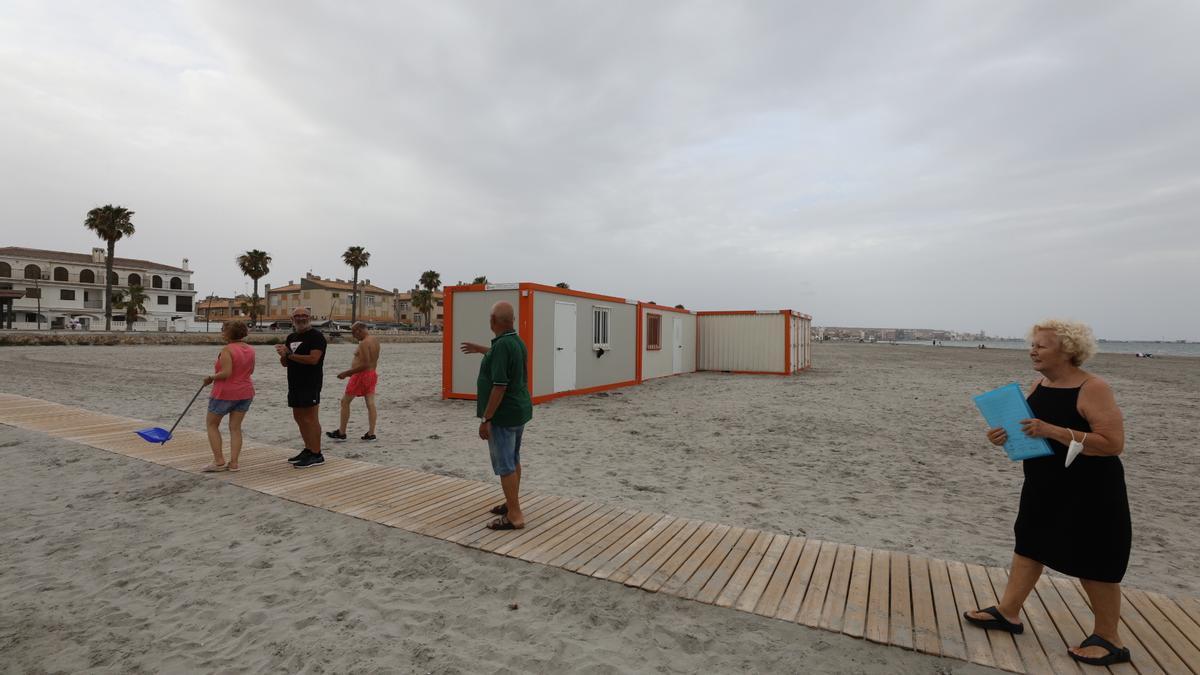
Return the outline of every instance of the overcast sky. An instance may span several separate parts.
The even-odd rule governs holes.
[[[424,269],[438,270],[444,280],[536,281],[698,309],[793,308],[814,315],[814,324],[946,328],[1019,336],[1039,317],[1066,316],[1091,322],[1100,337],[1200,340],[1200,2],[620,2],[76,2],[0,0],[0,192],[5,208],[2,244],[87,252],[99,242],[81,224],[90,207],[112,202],[135,210],[136,235],[118,245],[118,254],[176,264],[188,256],[200,294],[230,294],[246,287],[233,259],[248,248],[265,249],[275,259],[267,282],[278,286],[307,272],[349,278],[339,253],[360,244],[373,254],[364,276],[385,287],[410,288]]]

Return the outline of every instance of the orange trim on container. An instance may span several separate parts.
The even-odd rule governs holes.
[[[785,372],[789,373],[792,371],[791,356],[791,329],[792,327],[791,310],[781,310],[784,320],[784,328],[785,338],[784,342],[785,350]]]
[[[518,335],[525,344],[527,357],[526,370],[526,381],[527,389],[531,397],[533,396],[534,382],[533,378],[534,370],[534,304],[533,299],[535,293],[531,290],[518,290],[519,304]]]
[[[639,302],[636,306],[635,337],[635,382],[640,384],[643,380],[643,320],[645,303]]]
[[[637,380],[628,381],[586,388],[554,393],[532,398],[532,403],[536,404],[568,396],[583,395],[639,384]]]
[[[528,282],[523,282],[518,285],[521,290],[539,291],[577,297],[616,303],[626,303],[626,299],[618,297],[560,288],[558,287]]]
[[[444,290],[444,312],[442,369],[442,400],[451,397],[453,364],[453,296],[457,287],[449,287]]]
[[[687,314],[696,314],[692,311],[687,309],[682,309],[674,307],[670,307],[647,302],[640,302],[639,305],[652,309]]]
[[[450,393],[443,398],[453,399],[466,400],[477,400],[477,395],[475,394]]]
[[[755,371],[733,370],[707,370],[698,372],[709,372],[733,374],[762,375],[768,375],[785,376],[790,374],[786,372],[772,371]]]

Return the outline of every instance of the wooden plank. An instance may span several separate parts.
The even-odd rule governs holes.
[[[292,501],[304,503],[311,490],[338,484],[353,483],[356,479],[373,470],[371,465],[360,463],[348,463],[337,466],[332,466],[327,469],[311,473],[301,472],[289,483],[280,485],[268,494]]]
[[[596,578],[607,579],[618,571],[621,567],[663,534],[676,525],[679,520],[673,516],[664,516],[621,550],[617,551],[603,563],[595,567],[591,575]]]
[[[1195,623],[1200,624],[1200,599],[1193,597],[1188,597],[1180,596],[1173,599],[1176,603]]]
[[[649,560],[654,557],[688,525],[689,521],[682,519],[676,519],[673,523],[663,529],[652,539],[648,542],[636,553],[630,557],[607,577],[611,581],[624,584],[633,573]]]
[[[873,550],[872,555],[872,567],[868,602],[866,630],[864,637],[868,640],[884,644],[888,643],[889,623],[890,573],[890,555],[888,551]]]
[[[443,540],[469,546],[481,537],[493,532],[486,527],[496,516],[490,513],[479,513],[456,528],[441,535]],[[522,507],[527,519],[533,516],[539,516],[544,506],[561,503],[562,499],[553,495],[532,493],[522,497]]]
[[[457,478],[439,484],[436,488],[422,492],[414,492],[404,499],[394,500],[385,506],[366,512],[362,516],[376,522],[393,521],[401,519],[414,512],[423,510],[431,504],[438,504],[454,498],[471,489],[475,486],[475,482]]]
[[[447,512],[441,519],[431,520],[416,530],[418,533],[441,539],[451,532],[455,531],[463,525],[485,515],[490,515],[490,509],[499,499],[503,499],[502,487],[494,484],[491,490],[482,494],[474,503],[463,504],[461,508]]]
[[[651,574],[647,580],[640,584],[641,589],[652,592],[657,592],[690,560],[713,534],[718,527],[716,523],[709,522],[701,524],[694,534],[687,539],[674,554],[672,554],[662,566]]]
[[[1021,659],[1012,635],[1002,631],[986,631],[990,642],[996,667],[1011,672],[1024,673]],[[981,565],[969,563],[966,567],[976,602],[976,607],[988,607],[998,605],[999,603],[986,570]]]
[[[1025,672],[1040,675],[1066,672],[1077,673],[1078,669],[1065,653],[1052,665],[1039,636],[1041,630],[1047,630],[1053,633],[1053,639],[1059,638],[1036,595],[1031,592],[1023,606],[1020,618],[1026,629],[1022,634],[1012,636],[1024,665]],[[1002,568],[990,567],[986,570],[996,596],[1003,597],[1008,581],[1007,573]],[[1059,651],[1065,652],[1065,647],[1060,641]],[[1051,636],[1047,636],[1047,640],[1052,642]]]
[[[796,622],[812,627],[818,626],[825,601],[834,564],[836,560],[837,544],[830,542],[822,542],[814,568],[809,579],[808,586],[802,605],[796,617]]]
[[[852,566],[855,550],[853,546],[845,544],[838,544],[836,555],[826,599],[819,624],[821,628],[835,632],[841,632],[843,625],[843,618],[846,608]]]
[[[421,476],[413,480],[381,485],[378,489],[358,493],[340,503],[338,507],[339,512],[351,516],[370,520],[377,513],[402,500],[419,493],[435,490],[452,482],[449,477],[439,477]]]
[[[682,546],[692,538],[704,523],[698,520],[688,520],[656,553],[645,561],[623,582],[626,586],[635,587],[640,587],[644,584],[676,554]]]
[[[753,612],[760,601],[764,596],[766,589],[778,567],[791,538],[782,534],[776,534],[771,541],[752,577],[747,583],[745,588],[732,607],[745,612]]]
[[[1156,632],[1170,649],[1175,658],[1186,666],[1193,673],[1200,672],[1200,651],[1156,605],[1142,591],[1126,587],[1123,591],[1124,597]],[[1154,659],[1166,668],[1165,659],[1156,654]]]
[[[913,650],[913,616],[910,583],[909,558],[907,554],[900,552],[891,552],[891,586],[889,640],[892,645]]]
[[[960,621],[965,644],[967,661],[993,667],[996,665],[986,631],[967,623],[961,614],[978,608],[970,582],[967,570],[963,563],[949,560],[946,565],[956,607],[956,615]]]
[[[688,580],[675,594],[686,599],[694,599],[705,586],[746,531],[743,527],[732,527],[721,540],[703,560]]]
[[[512,557],[519,557],[535,547],[540,543],[564,533],[592,512],[601,507],[600,503],[580,501],[551,518],[530,525],[518,532],[511,532],[491,550],[497,554]]]
[[[504,553],[511,550],[512,546],[556,528],[559,524],[587,506],[588,502],[565,497],[559,505],[545,509],[541,516],[535,519],[526,514],[526,527],[521,530],[499,530],[491,531],[473,543],[473,547],[484,551]]]
[[[729,533],[731,529],[728,525],[717,525],[705,539],[679,567],[674,571],[670,577],[661,583],[657,592],[676,595],[680,593],[685,585],[704,561]]]
[[[760,532],[739,566],[714,602],[717,607],[733,607],[733,603],[737,602],[750,584],[750,580],[758,576],[758,568],[763,565],[771,565],[774,569],[774,562],[765,560],[769,547],[774,545],[775,540],[785,536],[768,532]],[[763,587],[766,587],[768,576],[763,579]],[[785,549],[780,546],[780,552]]]
[[[648,514],[633,509],[625,509],[595,532],[575,543],[547,563],[552,566],[565,568],[586,552],[595,547],[601,547],[596,552],[610,544],[624,532],[635,525]],[[589,559],[594,553],[579,561],[580,566]]]
[[[823,541],[812,539],[807,539],[788,584],[780,600],[774,617],[788,621],[796,621],[808,592],[808,588],[813,575],[817,559],[824,545]]]
[[[364,506],[356,509],[345,509],[345,513],[367,520],[374,520],[391,515],[400,509],[406,508],[415,502],[419,502],[453,489],[459,486],[461,479],[443,476],[425,478],[413,485],[392,493],[387,493]]]
[[[756,530],[746,529],[723,559],[706,583],[697,592],[695,599],[706,604],[712,604],[720,595],[729,581],[744,559],[749,550],[757,539],[760,532]]]
[[[381,503],[394,498],[398,498],[406,492],[428,485],[430,479],[428,475],[390,467],[384,475],[375,480],[367,480],[357,486],[346,485],[343,489],[334,491],[328,497],[329,508],[345,513],[366,509],[368,505]]]
[[[405,529],[413,531],[423,525],[429,520],[438,518],[461,507],[463,503],[476,504],[483,494],[492,494],[495,485],[478,482],[470,482],[465,485],[463,490],[445,499],[405,513],[402,517],[405,523]],[[391,519],[379,521],[387,526],[397,524]]]
[[[806,543],[806,537],[789,537],[783,552],[761,597],[753,609],[754,613],[770,617],[774,617],[785,592],[794,573]]]
[[[919,652],[940,656],[940,641],[929,571],[929,560],[922,556],[910,555],[910,584],[912,600],[914,647]]]
[[[1192,618],[1183,610],[1181,606],[1169,597],[1163,594],[1147,591],[1141,592],[1166,616],[1179,631],[1187,637],[1192,646],[1200,648],[1200,622]]]
[[[864,637],[870,584],[872,550],[865,547],[855,547],[847,596],[846,607],[843,618],[842,630],[845,634],[860,638]]]
[[[617,538],[607,547],[597,553],[589,560],[577,566],[573,571],[586,576],[592,575],[615,556],[620,554],[650,529],[657,526],[667,515],[654,513],[648,516]]]
[[[553,542],[548,543],[535,551],[530,551],[529,555],[523,556],[523,560],[540,563],[544,565],[584,540],[594,540],[599,538],[598,534],[608,523],[621,514],[625,513],[624,509],[605,504],[604,508],[598,509],[571,532]]]
[[[660,551],[689,525],[689,521],[679,517],[645,545],[608,576],[608,580],[623,584],[641,567],[651,558],[658,556]],[[663,558],[670,556],[670,552],[664,552]]]

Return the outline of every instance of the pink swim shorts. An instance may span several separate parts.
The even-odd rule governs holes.
[[[350,376],[344,393],[353,397],[360,397],[375,394],[378,378],[377,371],[361,371]]]

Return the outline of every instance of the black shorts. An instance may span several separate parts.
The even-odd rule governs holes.
[[[304,408],[318,406],[320,402],[320,395],[321,389],[289,389],[287,399],[288,408]]]

